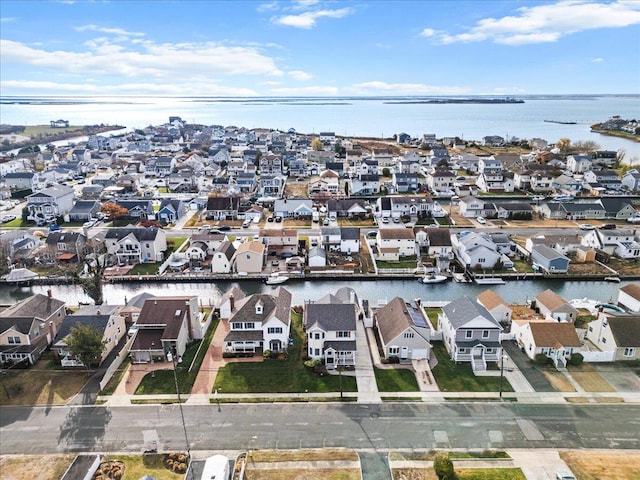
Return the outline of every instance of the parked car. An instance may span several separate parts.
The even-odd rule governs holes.
[[[576,480],[576,478],[571,472],[565,470],[556,472],[556,480]]]
[[[276,216],[275,218],[275,222],[279,223],[283,221],[281,220],[283,220],[281,216]]]
[[[222,232],[223,231],[230,231],[231,229],[231,227],[227,225],[220,225],[217,230]]]
[[[87,228],[91,228],[91,227],[95,226],[96,222],[95,220],[91,220],[86,222],[83,224],[83,227]]]
[[[628,218],[627,217],[627,222],[632,223],[640,223],[640,215],[634,215]]]
[[[401,221],[400,217],[394,217],[393,220],[394,223],[401,223]]]
[[[2,224],[11,222],[17,218],[17,216],[13,215],[2,216],[1,222]]]
[[[267,221],[271,223],[274,221],[274,217],[272,216],[271,216],[267,218]]]
[[[595,226],[591,224],[580,224],[579,227],[582,230],[594,230],[595,228]]]
[[[329,226],[330,222],[328,218],[325,218],[323,221],[323,226]]]
[[[476,218],[478,219],[476,219],[478,223],[482,224],[486,224],[486,219],[484,217],[480,216],[478,217]]]
[[[242,224],[242,228],[248,228],[250,226],[251,222],[251,220],[250,219],[246,219]]]
[[[60,231],[61,229],[60,225],[52,224],[50,225],[49,226],[49,231]]]
[[[616,229],[616,226],[617,225],[608,223],[609,224],[602,224],[599,228],[602,230],[611,230]]]

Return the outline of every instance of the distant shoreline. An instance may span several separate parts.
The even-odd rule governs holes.
[[[491,99],[469,98],[467,99],[442,99],[420,100],[408,100],[386,101],[382,103],[386,104],[522,104],[526,101],[519,99]]]

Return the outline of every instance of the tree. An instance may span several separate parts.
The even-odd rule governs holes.
[[[82,287],[85,293],[93,300],[96,305],[100,305],[104,302],[103,293],[103,285],[104,273],[107,263],[106,254],[86,256],[82,272],[76,272],[75,276],[78,282]]]
[[[563,137],[564,138],[560,138],[556,144],[556,147],[560,149],[564,153],[568,152],[571,148],[571,141],[569,138]]]
[[[454,468],[453,463],[449,457],[449,455],[445,453],[439,453],[435,458],[433,464],[434,469],[436,474],[440,480],[454,480]]]
[[[585,141],[577,141],[572,144],[572,149],[581,152],[591,152],[596,151],[600,149],[600,145],[594,141],[590,140]]]
[[[390,169],[386,167],[384,167],[382,171],[383,178],[384,177],[389,177],[390,175]]]
[[[125,208],[113,202],[105,202],[101,207],[101,212],[105,214],[110,220],[114,220],[123,216],[128,215],[129,211]]]
[[[88,325],[79,324],[71,328],[70,333],[64,340],[68,351],[71,353],[88,369],[94,364],[99,364],[100,358],[106,347],[106,343],[102,337],[102,333],[95,328]]]
[[[318,138],[314,138],[311,142],[310,147],[315,151],[321,151],[324,149],[324,145],[322,141]]]

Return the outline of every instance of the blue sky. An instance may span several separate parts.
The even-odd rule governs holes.
[[[32,1],[2,0],[0,11],[0,95],[102,95],[289,96],[418,95],[488,95],[640,93],[640,0],[498,1],[278,1]]]

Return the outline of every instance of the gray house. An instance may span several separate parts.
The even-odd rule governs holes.
[[[100,202],[93,200],[80,200],[75,203],[73,207],[69,213],[69,217],[70,221],[75,222],[84,222],[96,219],[101,206]]]
[[[396,297],[375,314],[375,320],[385,357],[395,357],[402,361],[429,359],[432,346],[429,342],[431,332],[428,321],[417,304],[408,302],[400,297]]]
[[[566,273],[568,270],[570,259],[548,246],[540,244],[532,246],[531,257],[532,263],[548,273]]]
[[[356,309],[354,303],[325,303],[317,302],[306,304],[304,312],[304,321],[308,342],[308,354],[310,358],[324,360],[326,368],[332,369],[338,366],[354,366],[356,355]]]
[[[442,332],[444,344],[453,362],[470,362],[474,372],[485,371],[487,362],[500,362],[502,349],[500,339],[501,326],[487,309],[466,295],[443,306],[442,312],[438,316],[438,329]]]

